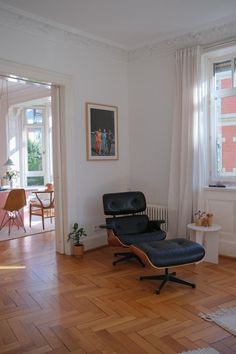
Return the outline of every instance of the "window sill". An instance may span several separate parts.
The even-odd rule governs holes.
[[[236,186],[232,186],[220,187],[211,187],[205,186],[203,189],[206,191],[225,192],[236,192]]]

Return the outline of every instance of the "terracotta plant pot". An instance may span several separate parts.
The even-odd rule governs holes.
[[[75,246],[74,244],[73,250],[73,254],[74,256],[78,256],[83,257],[84,251],[84,245],[79,245]]]
[[[46,186],[45,191],[53,191],[54,188],[52,183],[47,183]]]

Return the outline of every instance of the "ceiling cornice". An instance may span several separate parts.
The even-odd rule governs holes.
[[[94,51],[98,54],[107,56],[117,60],[125,61],[125,62],[139,59],[145,57],[156,55],[164,55],[175,52],[176,49],[198,45],[206,46],[215,43],[219,43],[230,38],[236,38],[236,20],[225,19],[225,23],[221,22],[216,22],[209,27],[201,30],[197,30],[176,36],[154,43],[143,46],[139,48],[130,50],[122,48],[113,43],[83,34],[38,17],[26,15],[23,12],[4,4],[0,2],[0,26],[4,26],[29,33],[34,35],[46,37],[48,40],[57,41],[63,41],[84,49]]]
[[[105,55],[118,60],[127,61],[128,59],[128,51],[114,44],[107,41],[94,38],[91,36],[85,35],[72,30],[60,25],[56,25],[40,18],[26,16],[26,15],[16,9],[12,9],[8,6],[5,5],[0,2],[0,25],[35,35],[45,37],[49,40],[56,41],[63,41],[69,44],[81,47],[81,48],[94,51],[94,50],[99,54]]]
[[[193,31],[152,44],[148,45],[129,51],[129,61],[136,60],[140,58],[149,56],[158,55],[174,52],[178,49],[199,45],[204,47],[205,46],[222,43],[230,39],[236,38],[236,20],[234,20],[226,23],[222,23],[206,29]]]

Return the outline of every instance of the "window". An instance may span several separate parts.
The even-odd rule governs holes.
[[[46,125],[46,111],[45,107],[30,107],[25,109],[24,118],[24,130],[25,160],[25,178],[26,176],[25,185],[28,186],[42,186],[45,184],[46,164],[46,148],[45,135]]]
[[[27,177],[27,186],[38,185],[44,185],[43,156],[43,127],[32,127],[26,126],[27,142],[27,172],[28,170]]]
[[[217,182],[221,181],[228,182],[236,182],[236,99],[236,53],[234,56],[210,60],[210,112],[211,119],[210,121],[211,149],[210,153],[211,157],[211,180]]]
[[[28,108],[30,109],[26,109],[26,123],[29,124],[42,124],[43,122],[43,110],[38,108]]]

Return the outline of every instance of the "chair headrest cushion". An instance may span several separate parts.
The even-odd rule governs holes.
[[[134,191],[130,192],[125,192],[105,194],[103,196],[103,201],[104,211],[105,215],[120,215],[131,214],[141,212],[145,210],[146,208],[146,201],[145,197],[143,193],[138,191]]]

